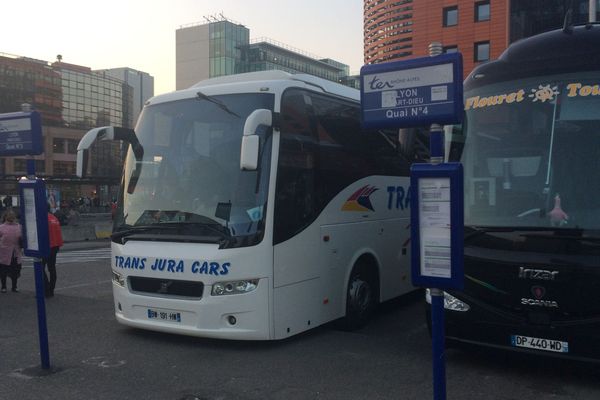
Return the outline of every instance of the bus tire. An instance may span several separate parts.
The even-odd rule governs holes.
[[[341,323],[341,328],[348,331],[356,330],[365,326],[372,317],[377,306],[378,302],[378,280],[375,266],[360,261],[354,267],[350,276],[347,289],[346,308],[346,314]]]

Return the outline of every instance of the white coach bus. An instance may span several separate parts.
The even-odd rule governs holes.
[[[112,234],[112,269],[115,315],[120,323],[143,329],[214,338],[253,340],[282,339],[338,318],[348,330],[365,325],[377,304],[412,290],[409,273],[409,166],[416,158],[407,143],[398,143],[398,132],[361,131],[359,91],[312,76],[273,71],[213,78],[183,90],[155,97],[147,102],[135,130],[109,127],[95,128],[87,133],[78,146],[78,175],[84,172],[85,151],[97,139],[123,140],[130,143],[124,166],[121,191]]]

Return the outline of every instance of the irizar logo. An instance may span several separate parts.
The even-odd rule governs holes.
[[[546,280],[554,280],[559,273],[559,271],[556,271],[537,269],[520,267],[518,277],[522,279]]]

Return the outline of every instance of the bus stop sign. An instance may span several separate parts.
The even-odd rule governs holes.
[[[462,122],[463,108],[462,69],[462,53],[450,53],[436,56],[409,60],[368,65],[361,67],[361,100],[362,124],[364,128],[398,128],[419,126],[431,124],[454,124]]]
[[[41,118],[39,113],[35,111],[29,112],[19,112],[0,114],[0,156],[38,155],[43,153],[42,135]]]

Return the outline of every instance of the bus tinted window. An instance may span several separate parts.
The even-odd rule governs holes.
[[[359,104],[325,95],[298,90],[288,90],[282,99],[281,116],[281,137],[275,210],[275,244],[283,241],[300,231],[313,221],[332,199],[346,187],[359,179],[374,175],[393,176],[408,176],[410,164],[405,154],[399,150],[398,130],[362,131],[360,121],[360,109]]]
[[[274,242],[278,243],[287,239],[307,226],[317,215],[314,202],[316,142],[312,132],[306,95],[300,90],[287,90],[284,95],[281,106],[281,137],[276,189],[274,235]]]

